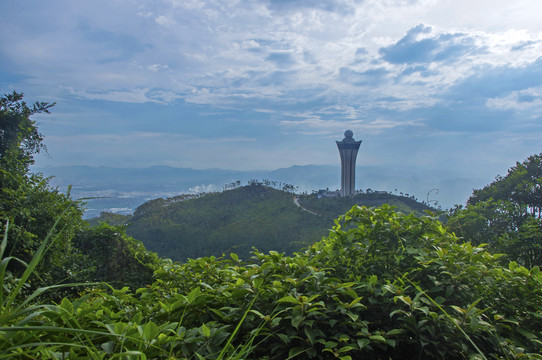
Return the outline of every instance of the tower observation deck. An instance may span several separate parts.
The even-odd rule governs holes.
[[[336,141],[339,150],[341,161],[341,196],[350,196],[355,194],[355,168],[357,153],[362,141],[355,141],[353,137],[353,132],[350,130],[346,130],[344,134],[345,138],[341,141]]]

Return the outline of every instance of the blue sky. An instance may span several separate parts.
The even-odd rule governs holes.
[[[492,178],[529,155],[542,152],[542,2],[538,0],[313,0],[106,0],[80,1],[2,0],[0,8],[0,92],[23,91],[28,101],[57,102],[52,114],[36,116],[50,155],[37,157],[37,166],[80,164],[98,166],[142,167],[154,165],[244,170],[276,168],[309,164],[338,164],[339,156],[334,141],[340,140],[345,129],[353,129],[355,138],[363,140],[357,165],[404,166],[425,170],[448,168],[459,176]]]

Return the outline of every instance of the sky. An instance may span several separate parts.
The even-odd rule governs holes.
[[[445,168],[460,176],[492,179],[529,155],[542,152],[542,2],[538,0],[165,0],[63,0],[1,0],[0,13],[0,93],[24,92],[26,101],[57,102],[51,113],[35,116],[49,153],[37,156],[37,166],[79,165],[129,167],[163,165],[201,169],[216,168],[239,170],[268,169],[310,164],[338,164],[340,158],[334,140],[342,140],[345,129],[352,129],[356,140],[362,140],[357,166],[410,167],[422,171]]]

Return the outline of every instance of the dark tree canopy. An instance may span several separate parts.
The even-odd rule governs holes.
[[[475,190],[469,199],[465,208],[460,206],[451,211],[448,228],[467,240],[477,244],[488,243],[497,251],[501,251],[509,255],[511,260],[515,260],[527,266],[542,265],[542,223],[541,219],[542,203],[542,154],[536,154],[510,168],[506,176],[498,176],[495,181],[481,189]]]
[[[523,211],[532,215],[541,216],[542,206],[542,153],[530,156],[525,161],[516,163],[516,165],[509,169],[508,174],[504,177],[498,176],[494,182],[479,190],[475,190],[467,203],[475,205],[487,200],[497,201],[510,202],[519,207]]]
[[[43,102],[36,102],[30,108],[23,100],[23,93],[18,93],[14,91],[13,93],[4,95],[0,98],[0,158],[4,164],[8,155],[14,156],[17,161],[22,162],[29,166],[33,161],[33,154],[45,149],[43,142],[43,135],[38,131],[35,121],[29,119],[31,115],[43,112],[48,113],[50,108],[56,104]]]

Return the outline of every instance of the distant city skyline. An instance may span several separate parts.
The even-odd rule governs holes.
[[[201,169],[268,170],[300,165],[335,165],[339,159],[334,141],[341,137],[344,129],[352,129],[355,138],[363,138],[363,156],[358,158],[358,166],[408,167],[420,177],[439,169],[449,169],[456,177],[492,179],[529,155],[541,152],[542,119],[542,4],[539,0],[493,1],[442,0],[384,1],[375,0],[285,1],[258,0],[252,1],[185,0],[51,1],[0,1],[0,30],[4,35],[0,41],[0,92],[24,91],[26,100],[56,102],[51,114],[35,116],[50,153],[38,155],[36,166],[82,165],[124,167],[144,167],[159,165]]]

